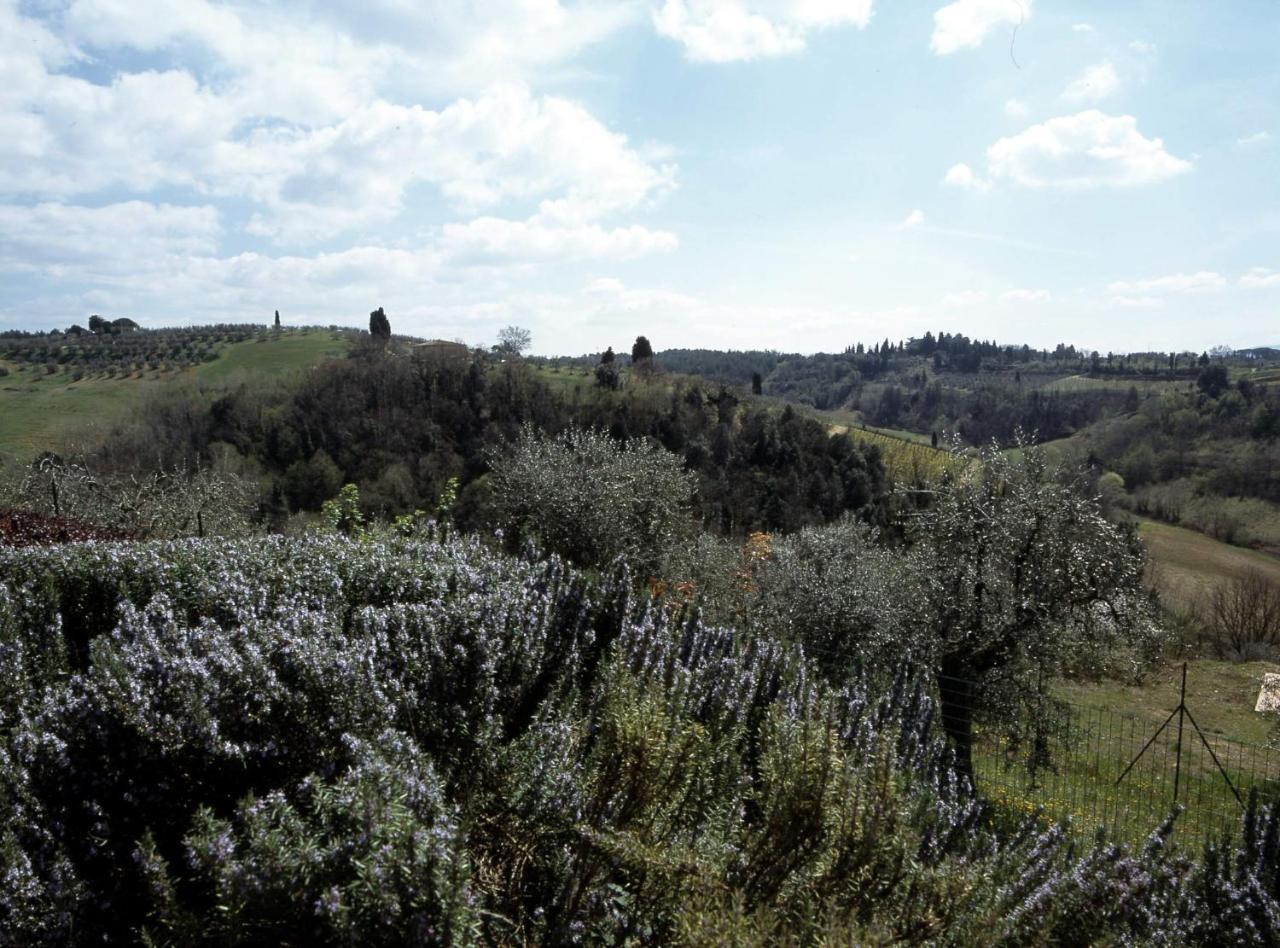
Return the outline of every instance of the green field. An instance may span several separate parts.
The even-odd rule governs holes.
[[[928,447],[932,447],[931,435],[901,429],[880,427],[865,424],[860,413],[841,410],[816,410],[812,413],[821,420],[834,427],[854,429],[914,443]]]
[[[210,382],[228,382],[241,375],[272,377],[307,367],[343,353],[346,343],[327,330],[295,330],[226,346],[215,361],[176,372],[142,372],[126,377],[93,376],[74,381],[66,371],[48,375],[42,369],[7,366],[11,373],[0,380],[0,459],[27,459],[44,450],[66,451],[83,440],[90,440],[124,418],[153,393],[178,380],[195,378]]]
[[[557,367],[546,365],[538,365],[533,368],[537,378],[559,393],[570,396],[576,390],[587,392],[596,385],[594,370],[583,368],[567,367]],[[630,374],[629,369],[622,369],[619,376],[625,379]]]
[[[308,368],[329,359],[342,356],[347,351],[347,342],[342,335],[326,330],[290,330],[277,335],[265,334],[255,340],[237,343],[226,348],[217,360],[198,367],[194,371],[202,379],[208,381],[226,381],[242,374],[252,375],[257,378],[276,378],[297,370]]]
[[[1241,810],[1236,791],[1245,799],[1253,787],[1269,799],[1280,798],[1280,747],[1276,747],[1277,717],[1255,713],[1253,709],[1264,673],[1280,671],[1280,666],[1267,663],[1233,663],[1199,660],[1188,663],[1186,705],[1192,717],[1184,718],[1180,753],[1176,718],[1161,730],[1180,700],[1181,665],[1170,665],[1138,684],[1111,682],[1058,684],[1051,690],[1060,704],[1046,714],[1047,765],[1031,773],[1026,766],[1028,744],[993,726],[982,730],[974,753],[977,781],[984,794],[1014,813],[1030,813],[1042,808],[1047,819],[1057,821],[1069,817],[1085,837],[1103,824],[1122,839],[1139,843],[1170,811],[1176,802],[1184,808],[1175,838],[1194,848],[1201,836],[1237,826]],[[1204,740],[1193,730],[1192,719],[1202,728]]]
[[[81,434],[90,435],[124,416],[142,397],[167,380],[151,376],[127,378],[93,378],[72,382],[67,374],[46,375],[41,371],[14,372],[1,380],[0,389],[0,456],[28,458],[44,450],[64,450]]]
[[[1176,770],[1181,769],[1178,801],[1187,807],[1180,832],[1185,840],[1233,824],[1239,807],[1211,755],[1185,722],[1182,760],[1178,760],[1175,726],[1171,725],[1118,786],[1115,781],[1178,704],[1182,667],[1175,662],[1149,675],[1140,683],[1112,681],[1057,683],[1053,696],[1067,704],[1058,715],[1050,744],[1053,767],[1031,777],[1022,765],[1025,755],[1000,732],[988,730],[977,748],[975,763],[984,791],[1016,813],[1043,807],[1050,819],[1069,814],[1086,830],[1104,823],[1129,840],[1141,839],[1172,807]],[[1280,671],[1280,664],[1261,662],[1240,663],[1201,659],[1188,662],[1187,706],[1231,780],[1243,795],[1253,786],[1273,798],[1280,798],[1280,722],[1275,715],[1259,714],[1253,710],[1264,673]],[[1280,583],[1280,558],[1219,542],[1192,530],[1141,519],[1138,529],[1151,558],[1151,580],[1167,605],[1192,610],[1214,586],[1256,568]]]
[[[886,472],[891,480],[899,485],[924,484],[932,482],[957,463],[950,451],[931,447],[930,436],[905,431],[850,425],[844,420],[848,413],[834,412],[816,412],[817,417],[826,422],[833,434],[844,433],[856,441],[879,448]]]
[[[1216,585],[1237,577],[1250,570],[1258,570],[1280,584],[1280,558],[1266,553],[1226,544],[1195,531],[1150,520],[1139,520],[1139,532],[1147,547],[1152,564],[1151,581],[1167,603],[1185,609],[1193,609]]]

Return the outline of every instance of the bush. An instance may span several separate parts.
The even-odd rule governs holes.
[[[638,438],[618,443],[599,431],[572,429],[553,439],[526,427],[509,451],[493,455],[491,462],[493,498],[498,520],[516,542],[531,539],[578,565],[600,567],[622,557],[640,576],[656,575],[667,547],[692,529],[691,510],[694,494],[694,477],[685,471],[679,457]]]
[[[1280,584],[1272,581],[1259,571],[1251,570],[1243,575],[1216,585],[1209,598],[1204,623],[1210,637],[1210,645],[1218,658],[1252,660],[1273,658],[1280,647]]]
[[[0,549],[0,878],[0,944],[630,944],[739,938],[764,943],[820,943],[824,938],[918,944],[1269,944],[1278,937],[1277,811],[1252,802],[1239,841],[1213,841],[1199,865],[1166,852],[1169,822],[1137,853],[1103,843],[1078,848],[1062,829],[992,828],[934,732],[935,706],[922,682],[904,669],[881,691],[856,678],[828,686],[799,649],[649,607],[624,577],[593,583],[560,564],[496,555],[473,538],[433,539],[272,538]]]

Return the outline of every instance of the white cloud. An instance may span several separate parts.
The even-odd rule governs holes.
[[[972,191],[984,192],[990,189],[990,183],[976,176],[972,169],[966,163],[958,163],[949,168],[944,178],[944,183],[950,186]]]
[[[248,232],[297,246],[349,233],[369,236],[401,214],[413,187],[436,187],[460,213],[473,214],[513,203],[538,205],[538,225],[579,229],[659,200],[674,186],[674,167],[657,149],[636,148],[577,103],[559,96],[535,96],[523,82],[494,82],[505,70],[500,64],[489,69],[484,90],[435,109],[394,101],[395,75],[448,64],[411,55],[399,30],[439,31],[454,36],[457,56],[502,61],[516,39],[528,41],[561,27],[577,36],[562,52],[563,56],[616,27],[620,15],[594,0],[564,6],[557,0],[497,0],[486,14],[460,12],[465,5],[434,2],[410,16],[392,0],[373,0],[360,32],[333,21],[341,9],[317,6],[308,20],[266,6],[211,5],[203,0],[76,0],[65,12],[66,40],[0,1],[0,194],[63,199],[110,190],[144,196],[162,189],[187,189],[203,198],[244,198],[249,204]],[[89,52],[109,58],[124,48],[143,52],[154,60],[191,62],[191,68],[117,73],[104,85],[57,71]]]
[[[1260,144],[1270,141],[1273,136],[1267,131],[1261,130],[1251,134],[1237,138],[1235,144],[1245,147]]]
[[[923,223],[924,219],[924,212],[920,209],[912,209],[899,225],[900,229],[911,229]]]
[[[548,260],[599,258],[626,259],[657,252],[670,252],[679,245],[678,237],[670,232],[651,230],[637,225],[609,229],[593,224],[562,226],[550,225],[536,221],[514,221],[484,216],[465,224],[445,224],[442,249],[446,260],[462,263],[520,263]]]
[[[847,26],[866,27],[872,15],[873,0],[664,0],[662,7],[653,12],[653,23],[659,33],[681,43],[689,60],[718,63],[776,57],[795,53],[804,49],[809,34],[816,30]]]
[[[1095,31],[1093,26],[1086,22],[1079,22],[1074,24],[1073,24],[1071,28],[1073,32],[1082,33],[1091,33]]]
[[[1029,113],[1029,106],[1023,101],[1016,98],[1009,98],[1004,105],[1004,111],[1007,116],[1015,118],[1025,118]]]
[[[990,177],[1004,179],[1029,187],[1058,187],[1072,189],[1137,186],[1163,181],[1189,171],[1192,163],[1168,154],[1161,139],[1145,137],[1138,132],[1133,116],[1109,116],[1095,109],[1073,115],[1058,117],[1033,126],[1014,136],[999,139],[986,150]]]
[[[38,271],[55,275],[88,265],[102,270],[107,276],[113,267],[149,268],[158,257],[214,253],[221,231],[218,212],[211,206],[187,207],[131,201],[96,207],[87,207],[48,203],[31,206],[0,205],[0,269]]]
[[[217,153],[216,187],[226,193],[249,193],[267,209],[254,223],[254,229],[293,244],[392,219],[399,214],[407,189],[416,184],[434,184],[459,210],[476,212],[510,201],[540,200],[539,216],[547,221],[579,224],[638,208],[665,195],[674,185],[674,167],[649,161],[621,135],[609,131],[577,103],[557,97],[534,97],[525,87],[504,84],[475,99],[460,99],[439,112],[378,102],[351,115],[338,124],[309,132],[260,130],[241,142],[224,144]]]
[[[956,0],[934,12],[934,27],[930,44],[934,54],[943,55],[980,45],[990,32],[1000,26],[1016,27],[1031,16],[1031,0]]]
[[[664,310],[668,315],[708,308],[706,303],[686,294],[660,289],[627,287],[621,280],[609,277],[601,277],[588,282],[581,292],[600,310],[622,311],[631,313]]]
[[[1113,64],[1108,60],[1088,66],[1082,74],[1067,85],[1061,96],[1065,101],[1076,103],[1088,103],[1097,102],[1115,93],[1120,87],[1120,78]]]
[[[1239,285],[1246,288],[1261,288],[1280,287],[1280,272],[1267,268],[1255,267],[1240,278]]]
[[[1158,307],[1163,305],[1163,300],[1159,298],[1150,296],[1135,297],[1127,296],[1118,296],[1113,298],[1113,302],[1117,305],[1128,308],[1151,308]]]
[[[1150,56],[1155,54],[1156,50],[1155,44],[1147,41],[1139,40],[1135,40],[1128,43],[1128,48],[1133,52],[1143,56]]]
[[[965,290],[946,294],[942,299],[942,305],[949,307],[961,308],[979,305],[987,302],[990,298],[988,292],[977,290]]]
[[[1002,301],[1013,303],[1026,303],[1045,302],[1051,299],[1050,291],[1043,289],[1014,289],[1004,292],[1000,297]]]
[[[374,85],[392,85],[415,92],[471,93],[497,81],[522,81],[540,69],[555,68],[637,19],[641,11],[637,3],[600,0],[487,0],[482,3],[460,3],[455,0],[372,0],[359,4],[320,1],[306,5],[305,13],[290,12],[281,5],[236,2],[214,5],[202,0],[74,0],[65,18],[69,34],[78,42],[104,48],[129,48],[153,51],[192,47],[207,51],[232,69],[229,85],[246,100],[270,101],[269,111],[278,111],[291,102],[336,118],[356,100],[365,100]]]
[[[1118,281],[1107,285],[1110,293],[1126,295],[1136,293],[1148,294],[1161,293],[1186,293],[1220,288],[1226,285],[1226,280],[1221,274],[1211,271],[1200,271],[1193,273],[1179,273],[1165,276],[1129,281]]]

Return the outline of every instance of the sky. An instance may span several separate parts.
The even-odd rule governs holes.
[[[475,0],[365,0],[361,3],[176,0],[0,0],[0,329],[49,330],[100,315],[156,326],[238,322],[364,326],[380,305],[398,333],[487,344],[509,323],[531,329],[535,354],[580,354],[648,337],[654,346],[837,352],[854,343],[946,332],[1046,348],[1062,342],[1105,352],[1280,345],[1280,9],[1273,0],[1086,2],[1042,0]]]

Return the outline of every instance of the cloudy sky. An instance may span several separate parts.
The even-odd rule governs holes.
[[[369,309],[384,306],[396,331],[486,343],[509,322],[530,327],[538,353],[583,353],[648,335],[656,346],[838,350],[853,342],[945,331],[1043,346],[1065,341],[1106,351],[1280,344],[1280,17],[1275,0],[1088,2],[1041,0],[373,0],[290,4],[186,0],[0,0],[0,328],[46,329],[100,314],[132,317],[147,325],[264,321],[278,308],[286,324],[366,324]]]

